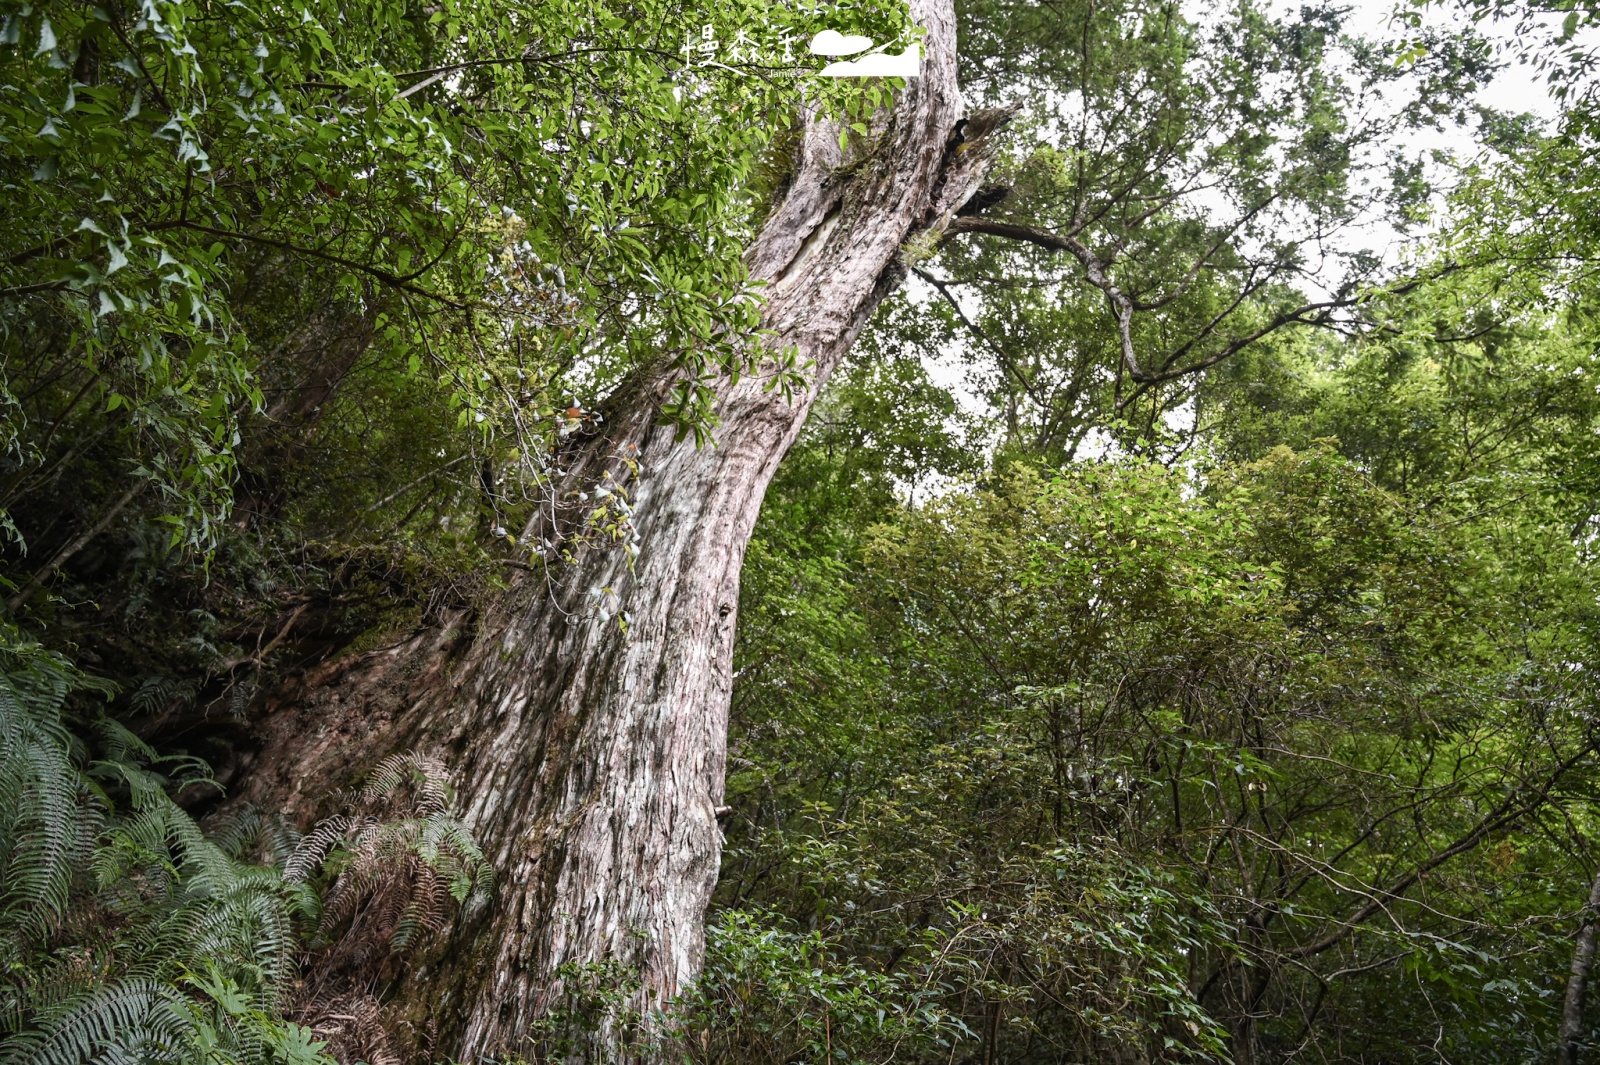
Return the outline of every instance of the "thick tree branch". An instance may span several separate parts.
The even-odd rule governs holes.
[[[410,278],[398,275],[384,269],[313,248],[295,244],[289,241],[257,234],[215,227],[185,219],[152,225],[151,230],[184,229],[217,237],[226,240],[237,240],[275,248],[294,255],[300,255],[339,265],[370,277],[393,289],[425,298],[456,310],[465,310],[468,304],[452,300],[438,293],[414,284]]]
[[[945,232],[945,240],[964,233],[994,236],[1025,242],[1051,251],[1064,252],[1078,260],[1088,281],[1105,295],[1118,329],[1121,363],[1136,387],[1116,404],[1120,412],[1154,386],[1209,369],[1271,333],[1289,324],[1326,325],[1335,311],[1356,306],[1369,297],[1345,289],[1331,299],[1305,303],[1272,316],[1259,327],[1225,341],[1221,349],[1184,365],[1174,365],[1199,344],[1214,335],[1224,320],[1265,284],[1248,283],[1231,303],[1186,342],[1157,363],[1160,369],[1150,369],[1139,362],[1132,335],[1134,313],[1157,309],[1181,295],[1220,246],[1222,239],[1213,244],[1191,269],[1175,295],[1151,302],[1140,302],[1117,285],[1111,275],[1112,261],[1098,254],[1076,236],[1051,232],[1035,227],[974,216],[955,217]],[[1459,267],[1449,264],[1428,278],[1417,278],[1389,290],[1402,295],[1429,280],[1444,276]],[[1223,238],[1265,208],[1265,202],[1246,215]]]
[[[29,579],[27,583],[6,602],[5,609],[8,614],[14,615],[27,601],[55,572],[108,527],[116,517],[133,499],[148,488],[151,482],[147,479],[138,478],[122,496],[105,511],[97,522],[67,544]]]
[[[964,327],[973,337],[990,350],[1004,372],[1015,378],[1022,391],[1043,408],[1047,406],[1011,359],[990,336],[971,320],[949,289],[945,281],[915,266],[912,272],[933,287],[951,307]]]
[[[1148,375],[1138,364],[1131,334],[1134,303],[1110,278],[1109,265],[1076,237],[1058,235],[1031,227],[976,217],[956,218],[946,230],[949,235],[971,232],[999,236],[1032,243],[1050,250],[1067,252],[1079,261],[1091,283],[1105,294],[1118,325],[1122,361],[1130,376],[1136,381],[1144,381]]]

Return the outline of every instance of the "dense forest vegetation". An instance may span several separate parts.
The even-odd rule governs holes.
[[[1403,6],[1363,37],[1345,7],[1089,0],[869,3],[319,0],[47,0],[0,9],[0,1063],[653,1062],[752,1063],[1561,1062],[1600,1061],[1600,1005],[1588,991],[1600,914],[1600,103],[1593,3],[1480,0]],[[821,79],[803,44],[824,29],[907,43],[924,29],[922,79]],[[1549,88],[1553,118],[1497,105],[1495,77],[1508,68]]]

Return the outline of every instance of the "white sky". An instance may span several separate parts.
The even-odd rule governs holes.
[[[1505,64],[1475,98],[1479,104],[1507,114],[1532,114],[1550,123],[1559,107],[1534,69],[1505,54],[1500,60]],[[1392,20],[1397,9],[1411,7],[1402,0],[1347,0],[1350,9],[1345,27],[1346,33],[1375,40],[1394,39],[1406,35],[1406,27]],[[1476,142],[1474,128],[1402,131],[1401,147],[1412,157],[1431,151],[1442,151],[1464,162],[1484,152]],[[1380,253],[1385,262],[1395,266],[1406,250],[1424,237],[1420,231],[1407,237],[1381,219],[1343,234],[1342,242],[1347,250],[1367,249]],[[1433,5],[1424,11],[1425,26],[1437,29],[1460,29],[1468,22],[1456,9]],[[1512,30],[1508,25],[1483,22],[1476,28],[1496,44],[1509,43]],[[1270,0],[1269,11],[1288,12],[1299,6],[1292,0]],[[1551,38],[1555,36],[1564,12],[1547,17]],[[1436,170],[1436,177],[1448,179],[1446,174]]]
[[[1536,78],[1530,68],[1513,63],[1503,70],[1490,87],[1479,94],[1479,101],[1503,111],[1533,113],[1548,119],[1556,114],[1556,106],[1542,82]],[[1345,29],[1351,34],[1376,39],[1401,36],[1404,28],[1390,25],[1393,13],[1402,5],[1393,0],[1346,0],[1350,9]],[[1440,28],[1453,28],[1465,25],[1467,21],[1454,11],[1434,6],[1425,11],[1425,25]],[[1509,41],[1510,29],[1483,22],[1478,28],[1493,40]],[[1277,12],[1289,11],[1299,5],[1283,0],[1275,0],[1268,9]],[[1565,14],[1558,11],[1547,18],[1553,36]]]

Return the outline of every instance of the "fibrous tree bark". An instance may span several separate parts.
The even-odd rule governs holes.
[[[936,238],[979,184],[1001,114],[983,115],[984,137],[962,139],[952,0],[912,0],[911,17],[926,29],[922,72],[874,122],[871,134],[841,150],[836,126],[814,118],[804,134],[791,182],[747,255],[753,278],[767,282],[763,327],[811,366],[807,391],[787,399],[754,372],[720,388],[715,446],[698,446],[657,425],[657,411],[676,381],[670,369],[640,374],[606,402],[604,430],[563,454],[558,499],[573,499],[636,454],[640,471],[629,485],[639,554],[633,570],[620,550],[591,550],[566,566],[555,584],[524,573],[469,626],[430,628],[389,647],[321,666],[269,700],[258,720],[260,747],[235,774],[234,794],[306,822],[330,788],[346,785],[387,754],[408,749],[443,759],[453,770],[467,818],[498,874],[496,898],[482,913],[465,915],[434,964],[408,974],[392,994],[410,1019],[437,1025],[436,1054],[533,1054],[529,1039],[588,969],[609,966],[637,977],[619,1004],[649,1036],[653,1016],[695,977],[703,952],[703,916],[717,876],[732,646],[742,560],[765,488],[817,395],[877,305],[904,277],[903,245],[922,232]],[[568,1057],[589,1062],[650,1057],[615,1018],[600,1023]],[[628,629],[601,615],[626,609]]]

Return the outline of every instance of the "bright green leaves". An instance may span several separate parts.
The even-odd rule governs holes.
[[[1591,830],[1594,578],[1562,512],[1546,505],[1553,453],[1591,435],[1593,412],[1538,425],[1594,384],[1559,337],[1477,327],[1480,361],[1439,358],[1453,318],[1435,301],[1437,332],[1393,317],[1393,355],[1311,347],[1293,372],[1316,396],[1247,388],[1252,377],[1279,387],[1257,358],[1239,362],[1240,384],[1264,409],[1306,419],[1253,425],[1243,405],[1212,406],[1202,441],[1229,442],[1232,422],[1259,448],[1229,467],[1170,469],[1125,459],[1080,462],[1047,474],[1014,468],[911,508],[883,507],[868,484],[838,480],[859,459],[838,419],[814,429],[780,474],[749,557],[735,705],[733,815],[722,890],[737,922],[758,907],[819,929],[813,979],[859,968],[914,973],[970,1031],[956,1055],[1088,1057],[1106,1045],[1193,1057],[1267,1051],[1289,1035],[1319,1050],[1359,1036],[1393,1054],[1437,1034],[1435,1009],[1446,1002],[1458,1018],[1443,1038],[1465,1058],[1516,1062],[1550,1030],[1569,914],[1592,873],[1565,823]],[[721,1029],[745,1039],[801,1036],[822,1018],[792,1007],[769,1015],[758,1006]],[[1473,836],[1480,819],[1521,794],[1539,799],[1486,837]],[[744,953],[715,967],[716,989],[740,986]],[[1337,424],[1357,462],[1308,435]],[[864,556],[855,550],[862,511],[880,520]],[[874,1037],[870,1025],[839,1037],[852,1054]],[[1262,995],[1248,998],[1229,977],[1256,972]],[[942,1062],[949,1053],[917,1047],[905,1059]],[[784,920],[760,917],[761,931],[781,942]],[[1298,449],[1273,445],[1271,428],[1290,430]]]
[[[795,932],[779,914],[733,911],[721,914],[707,927],[707,972],[687,1004],[686,1024],[691,1042],[703,1048],[698,1061],[773,1061],[860,1062],[880,1059],[885,1054],[939,1053],[971,1037],[971,1030],[942,1004],[941,976],[930,963],[946,945],[937,934],[917,944],[915,957],[894,971],[880,971],[849,957],[831,937],[821,931]]]
[[[747,181],[771,138],[802,101],[855,114],[887,102],[884,89],[777,76],[760,67],[685,67],[680,42],[707,29],[724,40],[746,30],[799,39],[824,23],[819,14],[752,0],[686,7],[660,2],[622,14],[585,0],[533,5],[443,5],[426,11],[392,0],[229,5],[222,19],[191,0],[157,0],[138,11],[48,3],[9,15],[0,46],[0,188],[14,222],[0,241],[0,301],[7,309],[6,355],[24,389],[74,363],[95,377],[93,409],[119,436],[125,464],[158,484],[152,498],[184,547],[209,551],[230,505],[238,424],[263,406],[255,381],[274,377],[297,325],[251,304],[269,290],[332,291],[387,320],[384,342],[413,349],[400,361],[440,382],[476,445],[517,452],[536,482],[553,435],[549,415],[581,392],[589,404],[640,366],[674,366],[698,384],[667,415],[684,431],[707,437],[710,389],[758,359],[757,300],[741,261],[754,224]],[[904,9],[887,1],[855,9],[839,29],[901,33]],[[42,443],[17,428],[11,442],[27,462]],[[792,389],[799,371],[788,366],[779,379]]]

